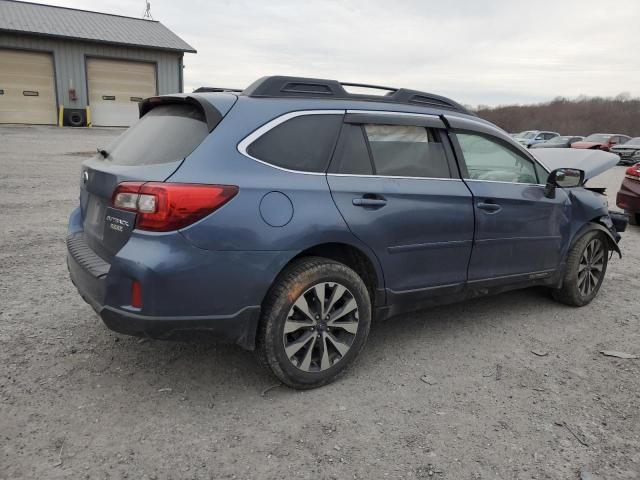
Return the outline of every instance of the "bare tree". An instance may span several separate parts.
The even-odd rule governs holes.
[[[538,129],[557,131],[563,134],[572,135],[587,135],[598,132],[615,133],[621,133],[633,136],[640,136],[640,98],[634,98],[626,91],[613,98],[591,97],[580,96],[572,100],[561,97],[557,97],[551,102],[522,106],[517,105],[493,107],[479,107],[476,112],[480,116],[498,125],[509,132],[515,132]]]

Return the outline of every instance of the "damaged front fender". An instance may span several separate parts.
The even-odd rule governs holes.
[[[590,231],[597,230],[603,232],[607,237],[610,249],[618,253],[619,257],[622,258],[621,250],[618,245],[618,241],[620,240],[620,235],[617,233],[609,216],[605,215],[583,225],[574,236],[571,245],[571,247],[585,234]]]

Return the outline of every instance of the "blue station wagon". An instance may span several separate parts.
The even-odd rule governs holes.
[[[590,172],[574,168],[550,168],[500,129],[449,99],[420,91],[378,87],[382,95],[349,93],[353,85],[330,80],[274,76],[261,78],[243,91],[209,91],[148,98],[140,104],[140,121],[82,165],[79,206],[70,215],[67,243],[68,265],[73,283],[110,329],[127,334],[157,338],[181,338],[183,333],[202,332],[257,352],[262,362],[284,383],[295,388],[313,388],[330,382],[353,362],[366,340],[372,320],[482,295],[538,285],[547,286],[558,301],[580,307],[592,301],[603,281],[610,252],[620,252],[617,243],[627,223],[609,212],[602,190],[585,187]]]

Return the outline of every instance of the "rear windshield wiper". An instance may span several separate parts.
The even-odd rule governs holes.
[[[98,153],[103,156],[104,159],[108,158],[109,154],[105,149],[100,149],[102,148],[98,147],[97,150]]]

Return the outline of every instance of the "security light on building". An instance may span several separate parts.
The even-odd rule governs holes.
[[[129,126],[138,118],[138,102],[146,97],[183,91],[183,56],[185,52],[196,53],[196,50],[159,22],[155,21],[12,0],[0,0],[0,123],[85,125],[89,123],[96,126]]]

